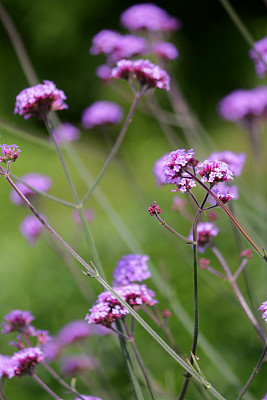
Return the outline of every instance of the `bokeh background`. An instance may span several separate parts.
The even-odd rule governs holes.
[[[125,254],[139,251],[150,256],[154,278],[148,285],[155,290],[159,303],[159,309],[171,308],[170,326],[182,354],[190,354],[193,308],[192,295],[192,250],[165,231],[145,210],[155,199],[164,211],[164,217],[177,230],[185,236],[189,234],[190,224],[183,216],[171,209],[174,196],[169,187],[157,188],[152,173],[154,162],[165,153],[173,149],[155,118],[147,112],[147,103],[144,99],[135,116],[117,157],[101,182],[100,188],[131,234],[131,238],[119,234],[110,219],[110,212],[93,196],[87,206],[95,210],[96,217],[90,224],[98,252],[109,282],[118,259]],[[253,62],[248,56],[249,47],[232,22],[219,2],[210,0],[205,2],[182,0],[173,5],[171,1],[154,2],[182,21],[182,28],[169,39],[179,48],[180,56],[172,65],[173,72],[186,99],[205,130],[200,144],[197,140],[195,149],[199,159],[204,159],[212,151],[229,150],[246,153],[247,159],[243,174],[238,180],[240,198],[235,204],[236,213],[240,221],[261,247],[266,247],[266,162],[262,164],[256,178],[248,137],[242,128],[222,120],[217,113],[218,101],[233,90],[267,84],[265,80],[259,80],[255,74]],[[74,147],[93,177],[97,176],[119,131],[119,127],[110,128],[107,133],[99,130],[86,131],[81,128],[81,112],[95,100],[112,100],[120,104],[127,114],[132,94],[125,84],[117,82],[104,86],[94,73],[97,66],[104,62],[104,57],[88,55],[92,37],[102,29],[112,29],[124,32],[119,24],[120,15],[133,1],[60,1],[9,0],[2,3],[17,27],[39,79],[50,79],[67,94],[69,109],[58,114],[63,122],[69,121],[82,129],[82,139]],[[3,179],[0,188],[0,241],[1,245],[0,270],[0,318],[13,309],[31,310],[36,318],[35,325],[54,334],[65,324],[74,319],[83,319],[100,290],[98,284],[82,275],[80,266],[74,262],[70,271],[51,244],[49,236],[45,235],[31,248],[19,232],[19,225],[27,212],[26,208],[16,206],[9,201],[10,189]],[[234,297],[228,284],[200,270],[200,326],[202,334],[199,349],[200,365],[208,379],[228,399],[234,399],[238,391],[238,384],[246,381],[261,352],[261,345]],[[15,98],[20,91],[29,85],[4,27],[0,23],[0,93],[1,143],[16,143],[23,149],[19,159],[11,168],[18,177],[33,171],[50,175],[54,181],[51,194],[71,201],[71,195],[55,152],[49,142],[43,124],[35,118],[27,121],[13,114]],[[117,392],[106,399],[92,371],[76,384],[80,392],[102,396],[106,400],[133,399],[120,351],[113,337],[93,339],[86,344],[85,352],[97,355],[105,370],[106,377]],[[137,344],[158,390],[167,393],[161,397],[174,399],[182,380],[181,370],[141,328],[136,327]],[[89,262],[90,257],[80,228],[73,224],[72,210],[46,199],[40,199],[36,207],[48,217],[49,223]],[[259,40],[267,34],[267,8],[264,1],[232,1],[239,15],[255,39]],[[218,224],[220,232],[216,242],[233,269],[237,269],[239,258],[230,222],[220,210]],[[49,396],[27,378],[7,382],[7,397],[12,400],[45,399]],[[260,305],[266,298],[266,266],[255,253],[249,264],[249,272]],[[267,391],[266,378],[267,367],[263,365],[261,372],[251,387],[252,398],[261,399]],[[86,188],[69,156],[68,163],[80,197],[84,195]],[[187,148],[195,139],[186,136],[181,128],[173,127],[175,135]],[[13,350],[8,344],[10,338],[2,336],[0,343],[0,352],[11,354]],[[158,90],[157,98],[164,109],[171,110],[167,95]],[[40,367],[39,375],[59,393],[61,389]],[[187,399],[201,398],[191,386]],[[84,297],[74,279],[81,281],[84,288]],[[205,256],[215,262],[211,251],[207,250]],[[266,145],[266,133],[263,128],[262,137]],[[33,134],[37,141],[30,140],[28,134]],[[245,290],[244,282],[240,278],[240,286]],[[61,394],[66,399],[72,397]]]

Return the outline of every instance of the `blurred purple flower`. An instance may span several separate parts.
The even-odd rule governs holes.
[[[246,156],[245,153],[235,153],[231,151],[227,150],[226,151],[218,152],[212,152],[208,158],[210,160],[224,162],[229,165],[230,169],[231,169],[235,176],[239,176],[241,174],[244,164],[246,160]]]
[[[249,54],[255,64],[255,69],[258,76],[262,78],[264,77],[267,70],[267,37],[265,37],[260,40],[254,43],[254,46],[255,50],[253,49],[249,50]],[[262,57],[259,57],[259,53],[260,55]]]
[[[0,145],[1,150],[0,161],[6,163],[10,161],[13,162],[15,162],[18,157],[19,154],[17,153],[21,152],[17,145],[13,144],[14,145],[9,145],[4,144]]]
[[[33,215],[27,215],[24,219],[20,225],[20,231],[21,233],[26,239],[30,245],[34,245],[36,242],[38,237],[43,233],[44,227],[40,221]],[[44,219],[45,219],[44,215],[40,216]]]
[[[153,45],[152,50],[153,52],[156,56],[165,60],[174,60],[178,58],[179,54],[178,50],[177,49],[174,44],[167,42],[158,42]]]
[[[219,231],[219,230],[213,223],[209,222],[200,222],[197,226],[197,249],[200,253],[204,253],[205,249],[212,244],[213,237],[217,236]],[[193,233],[191,229],[189,236],[189,240],[193,240]]]
[[[36,366],[42,362],[44,358],[44,355],[40,348],[36,347],[30,347],[22,350],[16,353],[12,356],[12,363],[14,363],[14,371],[16,376],[31,375],[32,375],[33,372]]]
[[[145,255],[137,254],[129,254],[124,256],[119,260],[115,269],[113,273],[114,278],[113,283],[114,286],[118,286],[127,285],[133,282],[140,282],[151,277],[151,273],[148,266],[147,261],[149,260],[149,256]]]
[[[267,301],[263,302],[261,306],[260,305],[259,310],[263,311],[263,313],[262,318],[265,319],[266,323],[267,321]]]
[[[111,68],[109,66],[105,65],[101,65],[97,67],[96,72],[97,76],[104,81],[110,81],[112,77],[111,76]]]
[[[26,330],[29,325],[34,319],[34,317],[31,313],[30,311],[14,310],[11,311],[11,312],[4,317],[4,320],[8,322],[6,323],[5,321],[2,325],[3,327],[2,334],[7,334],[14,331],[23,332]]]
[[[59,145],[60,144],[66,142],[72,142],[77,141],[80,137],[80,132],[78,128],[77,128],[73,125],[69,123],[65,123],[63,124],[62,124],[55,129],[54,130],[54,134],[56,139]]]
[[[0,378],[12,378],[15,374],[14,364],[12,360],[12,357],[0,354]]]
[[[88,370],[93,370],[97,368],[98,366],[98,362],[95,358],[91,356],[81,355],[70,355],[72,356],[67,356],[61,359],[61,370],[64,375],[70,376],[74,376],[80,373],[84,372],[88,373]]]
[[[51,341],[49,341],[42,346],[42,350],[45,357],[45,360],[48,362],[52,362],[56,360],[59,356],[61,352],[61,348],[59,344],[55,338],[52,338]]]
[[[57,89],[54,83],[50,81],[44,80],[43,84],[39,84],[29,88],[24,89],[17,95],[16,100],[14,113],[22,116],[26,119],[36,116],[42,116],[52,110],[61,110],[69,107],[63,102],[66,100],[66,96],[62,90]]]
[[[72,344],[77,341],[82,340],[90,336],[91,336],[91,329],[89,325],[83,320],[78,320],[67,323],[61,330],[60,330],[57,336],[57,343],[61,346],[67,346]]]
[[[206,160],[198,164],[196,173],[202,177],[201,181],[204,182],[208,182],[211,184],[216,184],[220,182],[224,182],[233,179],[233,174],[227,163],[222,162],[209,160]]]
[[[51,178],[49,176],[40,174],[38,173],[30,173],[28,174],[23,176],[20,178],[26,182],[24,183],[26,183],[38,190],[42,192],[46,192],[51,188],[52,184]],[[17,184],[18,189],[23,193],[25,197],[30,198],[36,195],[36,193],[19,181]],[[10,198],[12,202],[19,205],[24,203],[21,199],[13,189],[10,194]]]
[[[102,400],[101,398],[93,396],[83,395],[82,394],[83,399],[86,400]],[[75,400],[80,400],[80,398],[78,397],[76,397]]]
[[[131,31],[143,30],[154,31],[175,31],[179,29],[181,25],[180,21],[178,19],[171,16],[163,9],[151,3],[145,3],[141,4],[137,4],[132,6],[122,13],[121,18],[121,23],[123,26]]]
[[[239,196],[238,195],[238,189],[235,185],[229,186],[223,182],[219,183],[216,187],[212,189],[212,191],[223,203],[227,203],[233,199],[237,200]],[[215,205],[216,203],[215,199],[211,196],[210,197],[209,195],[208,200],[211,205]]]
[[[163,169],[165,157],[168,155],[166,154],[165,153],[162,157],[155,162],[153,170],[153,173],[156,179],[156,183],[159,187],[160,186],[166,183],[166,179],[165,174]]]
[[[82,118],[82,123],[85,129],[91,129],[96,126],[103,125],[111,125],[119,123],[123,117],[123,112],[121,107],[117,104],[113,102],[107,101],[97,101],[83,111]]]
[[[48,330],[42,330],[38,329],[36,330],[36,334],[37,340],[39,345],[43,345],[47,343],[47,342],[52,340],[51,336],[50,335]]]

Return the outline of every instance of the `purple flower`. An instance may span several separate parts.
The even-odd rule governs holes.
[[[82,340],[92,335],[90,326],[83,320],[77,320],[69,323],[64,326],[59,332],[57,336],[57,341],[60,346],[67,346],[73,344],[74,342]]]
[[[266,323],[267,321],[267,301],[263,302],[261,306],[260,305],[259,310],[263,311],[263,313],[262,318],[265,319]]]
[[[14,363],[14,367],[15,375],[21,377],[19,376],[28,375],[32,375],[33,372],[36,366],[42,362],[44,358],[44,355],[40,348],[36,347],[30,347],[22,350],[14,354],[12,358],[12,363]]]
[[[22,150],[18,149],[18,146],[14,144],[13,145],[9,145],[3,144],[4,145],[0,145],[1,150],[0,161],[6,163],[10,161],[13,162],[18,158],[18,153]]]
[[[267,392],[266,394],[262,400],[267,400]]]
[[[91,129],[96,126],[105,125],[111,125],[119,123],[123,117],[123,112],[121,107],[117,104],[113,102],[107,101],[97,101],[83,111],[82,118],[82,123],[84,128]]]
[[[56,339],[51,339],[53,340],[49,341],[42,346],[42,351],[45,357],[45,360],[48,362],[52,362],[56,360],[56,358],[58,358],[61,352],[61,348],[59,344]]]
[[[261,118],[266,118],[267,114],[267,87],[261,86],[253,89],[248,90],[244,90],[240,89],[233,92],[227,96],[223,98],[219,104],[218,110],[221,116],[226,119],[235,122],[245,122]]]
[[[149,206],[147,210],[151,216],[153,216],[157,214],[160,214],[162,211],[159,206],[159,205],[156,204],[156,201],[153,201],[155,202],[150,205],[152,206]]]
[[[0,378],[1,378],[5,377],[10,379],[11,378],[15,375],[14,364],[12,361],[12,357],[3,355],[0,354]]]
[[[254,43],[254,48],[257,50],[251,49],[249,52],[250,57],[251,57],[255,64],[255,69],[258,76],[262,78],[264,77],[267,70],[267,37],[264,37],[264,38]],[[258,54],[260,54],[261,58],[260,58]]]
[[[219,230],[213,223],[209,222],[200,222],[197,226],[197,249],[200,253],[204,253],[204,252],[206,248],[207,247],[212,244],[213,237],[217,236],[219,231]],[[189,240],[193,240],[193,233],[191,229],[189,236]]]
[[[121,37],[121,35],[117,32],[109,30],[103,30],[93,37],[92,41],[92,45],[90,49],[90,54],[95,55],[101,54],[105,54],[107,55],[113,52],[116,45],[119,41]]]
[[[102,400],[101,398],[93,396],[82,395],[83,399],[86,400]],[[76,397],[75,400],[80,400],[80,398],[78,397]]]
[[[113,273],[114,278],[113,283],[114,286],[118,286],[127,285],[133,282],[140,282],[143,280],[148,279],[151,275],[147,261],[149,260],[149,256],[145,255],[137,254],[129,254],[124,256],[119,260],[115,269]]]
[[[113,322],[130,313],[110,292],[106,291],[99,295],[95,305],[90,309],[85,319],[90,323],[98,324],[110,327]],[[153,298],[154,292],[146,287],[146,285],[131,284],[126,286],[116,287],[115,286],[114,290],[121,298],[131,306],[135,308],[139,307],[143,305],[153,305],[157,303],[157,300]]]
[[[181,25],[180,21],[175,18],[170,16],[166,11],[159,7],[151,3],[144,3],[132,6],[122,13],[121,18],[121,23],[123,26],[131,31],[141,30],[156,31],[175,31],[179,29]]]
[[[8,322],[6,324],[5,321],[2,325],[3,327],[2,334],[6,334],[15,331],[21,332],[25,332],[25,329],[27,329],[30,323],[34,320],[34,316],[32,315],[30,311],[14,310],[13,310],[3,318]]]
[[[233,199],[238,199],[238,188],[235,186],[229,186],[222,182],[217,185],[216,184],[216,188],[213,188],[212,191],[223,203],[226,203],[232,200]],[[209,196],[208,200],[211,205],[215,205],[216,203],[215,199],[211,196]]]
[[[64,375],[70,376],[74,376],[80,373],[84,372],[88,373],[88,370],[93,370],[97,368],[98,367],[98,363],[96,359],[95,358],[91,356],[81,355],[71,355],[73,356],[68,356],[63,358],[61,361],[61,370]]]
[[[182,175],[187,168],[190,169],[197,165],[198,161],[194,157],[194,153],[193,149],[187,151],[184,149],[179,149],[169,153],[163,158],[162,163],[162,175],[165,176],[165,183],[175,184],[180,181],[181,178],[188,177],[186,176]]]
[[[88,208],[84,208],[86,209],[83,209],[85,219],[88,223],[92,221],[95,217],[95,213],[93,209]],[[74,210],[72,215],[73,219],[73,220],[77,225],[81,224],[81,221],[80,216],[78,210]]]
[[[128,80],[131,78],[137,79],[142,86],[146,85],[148,89],[156,87],[162,89],[169,90],[170,78],[166,71],[165,71],[158,66],[153,64],[148,60],[144,60],[142,59],[133,61],[123,59],[118,61],[116,65],[112,70],[112,77],[116,79],[123,79]]]
[[[153,52],[156,56],[165,60],[174,60],[178,58],[179,54],[179,53],[176,47],[172,43],[166,42],[158,42],[153,45],[152,50]]]
[[[80,132],[78,128],[77,128],[73,125],[69,123],[64,123],[59,126],[54,130],[54,134],[56,139],[59,145],[60,144],[66,142],[72,142],[77,141],[80,137]]]
[[[38,190],[42,192],[47,192],[51,187],[52,183],[51,178],[46,175],[44,175],[37,173],[30,173],[20,178],[26,183]],[[18,189],[28,198],[32,198],[31,197],[36,195],[36,193],[19,181],[17,184]],[[12,202],[19,205],[24,203],[21,199],[13,189],[10,195],[10,198]]]
[[[39,345],[43,345],[47,343],[47,342],[52,340],[51,336],[49,335],[49,331],[47,330],[42,330],[38,329],[36,330],[36,334],[37,340]]]
[[[68,108],[64,101],[66,97],[63,91],[56,88],[55,84],[50,81],[44,80],[43,83],[23,90],[17,95],[16,100],[14,113],[22,116],[26,119],[36,116],[42,117],[45,113],[46,114],[52,110],[60,110]]]
[[[97,76],[104,81],[108,81],[111,80],[111,68],[109,66],[105,65],[101,65],[97,67],[96,72]]]
[[[210,160],[218,161],[222,162],[227,163],[235,176],[239,176],[241,174],[246,158],[246,157],[245,153],[235,153],[231,151],[227,150],[228,151],[216,152],[212,152],[208,158]]]
[[[153,170],[153,173],[156,179],[156,183],[159,187],[160,186],[166,183],[166,179],[163,167],[164,165],[164,161],[167,154],[164,154],[160,159],[155,162]]]
[[[208,182],[213,185],[218,183],[227,181],[231,179],[233,179],[233,174],[227,163],[222,162],[209,160],[206,160],[198,164],[196,172],[202,177],[201,181],[204,182]]]
[[[27,215],[24,219],[20,225],[20,231],[21,233],[26,239],[30,245],[34,245],[36,242],[38,237],[43,233],[44,227],[40,221],[33,215]],[[43,220],[44,219],[46,217],[42,216]]]
[[[178,178],[175,184],[177,188],[178,189],[172,189],[172,193],[173,192],[181,191],[181,193],[190,192],[193,187],[196,187],[196,184],[193,179],[183,178]]]

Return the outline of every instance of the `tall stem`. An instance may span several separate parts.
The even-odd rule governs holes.
[[[1,387],[0,390],[0,396],[2,399],[3,400],[8,400],[3,391]]]

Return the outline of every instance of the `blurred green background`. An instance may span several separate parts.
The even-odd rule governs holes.
[[[182,29],[169,39],[178,46],[180,57],[172,65],[174,74],[188,102],[209,134],[202,136],[202,142],[195,142],[198,159],[205,159],[212,150],[221,151],[226,149],[247,154],[247,161],[242,175],[238,180],[240,199],[234,205],[239,220],[261,247],[266,246],[266,163],[262,167],[256,184],[248,137],[241,128],[222,120],[216,113],[217,102],[225,95],[238,88],[250,88],[267,82],[256,77],[253,63],[248,56],[248,46],[218,1],[203,2],[183,0],[174,5],[170,1],[154,2],[182,21]],[[146,209],[156,199],[170,225],[187,237],[191,224],[178,213],[171,210],[174,194],[170,194],[170,187],[157,188],[152,172],[154,162],[172,148],[154,117],[146,114],[147,104],[145,98],[135,116],[117,157],[101,182],[100,187],[106,197],[144,253],[149,255],[154,269],[160,277],[161,290],[172,300],[165,300],[155,281],[146,283],[154,289],[159,300],[159,309],[173,308],[170,325],[182,354],[189,356],[191,341],[190,320],[193,314],[191,250],[158,225],[157,221],[149,216]],[[102,29],[122,30],[119,24],[119,15],[135,1],[32,1],[7,0],[2,3],[17,27],[40,81],[44,79],[52,80],[67,94],[69,109],[57,114],[63,122],[67,121],[79,126],[82,111],[94,101],[103,99],[117,101],[127,114],[131,99],[131,92],[121,81],[104,86],[95,75],[95,68],[104,62],[104,57],[88,55],[92,37]],[[3,179],[0,189],[1,297],[1,318],[13,309],[30,310],[36,317],[35,325],[54,334],[66,323],[74,319],[83,319],[100,290],[99,285],[81,274],[79,265],[74,263],[76,273],[91,300],[85,300],[66,265],[54,250],[47,234],[31,249],[19,232],[19,225],[28,211],[11,203],[9,199],[10,189]],[[228,284],[200,270],[200,328],[207,341],[202,340],[199,349],[200,365],[208,379],[228,399],[236,398],[238,390],[233,383],[246,381],[260,355],[262,347],[235,299]],[[0,24],[1,77],[0,82],[0,119],[47,142],[47,133],[38,119],[25,120],[13,114],[15,97],[23,89],[29,86],[4,27]],[[53,147],[32,142],[10,127],[1,131],[1,143],[17,143],[22,150],[19,160],[12,166],[13,173],[19,176],[34,171],[50,175],[54,181],[51,194],[72,201],[71,195]],[[92,196],[87,206],[96,211],[96,217],[90,226],[101,261],[110,283],[113,270],[119,258],[133,251],[110,221],[111,213]],[[181,370],[143,330],[136,326],[137,345],[159,389],[169,394],[165,398],[175,399],[182,381]],[[118,399],[133,399],[121,355],[112,338],[97,338],[86,344],[88,352],[98,355],[101,363],[106,367],[107,378],[117,391]],[[93,177],[97,176],[120,129],[115,126],[106,133],[98,130],[82,131],[82,140],[74,147]],[[88,261],[90,257],[80,229],[74,226],[71,215],[72,210],[46,199],[40,199],[37,207],[67,242],[72,243],[80,255]],[[260,39],[267,34],[267,8],[262,0],[231,2],[256,40]],[[220,210],[218,224],[220,231],[216,243],[234,270],[238,267],[239,258],[230,222]],[[10,400],[45,399],[49,396],[27,378],[8,381],[6,394]],[[255,253],[249,264],[249,271],[259,304],[266,300],[266,266]],[[256,400],[262,398],[267,391],[265,364],[261,371],[250,389]],[[89,389],[78,379],[77,389],[81,392],[102,396],[104,400],[115,400],[114,395],[106,398],[88,374]],[[71,160],[67,155],[68,163],[80,197],[84,195],[86,188]],[[186,138],[181,128],[174,127],[175,134],[185,147],[191,147],[194,138]],[[39,368],[39,374],[64,398],[72,398],[61,393],[61,388]],[[163,108],[171,110],[166,93],[159,91],[155,94]],[[0,344],[0,353],[10,353],[14,350],[7,345],[10,338],[2,336]],[[208,345],[215,347],[235,375],[231,373]],[[187,399],[201,398],[191,384]],[[211,251],[207,250],[205,257],[216,263]],[[133,239],[129,239],[131,247],[138,248]],[[245,290],[244,281],[240,279],[240,287]],[[266,135],[262,136],[266,146]],[[152,327],[159,331],[152,321]]]

